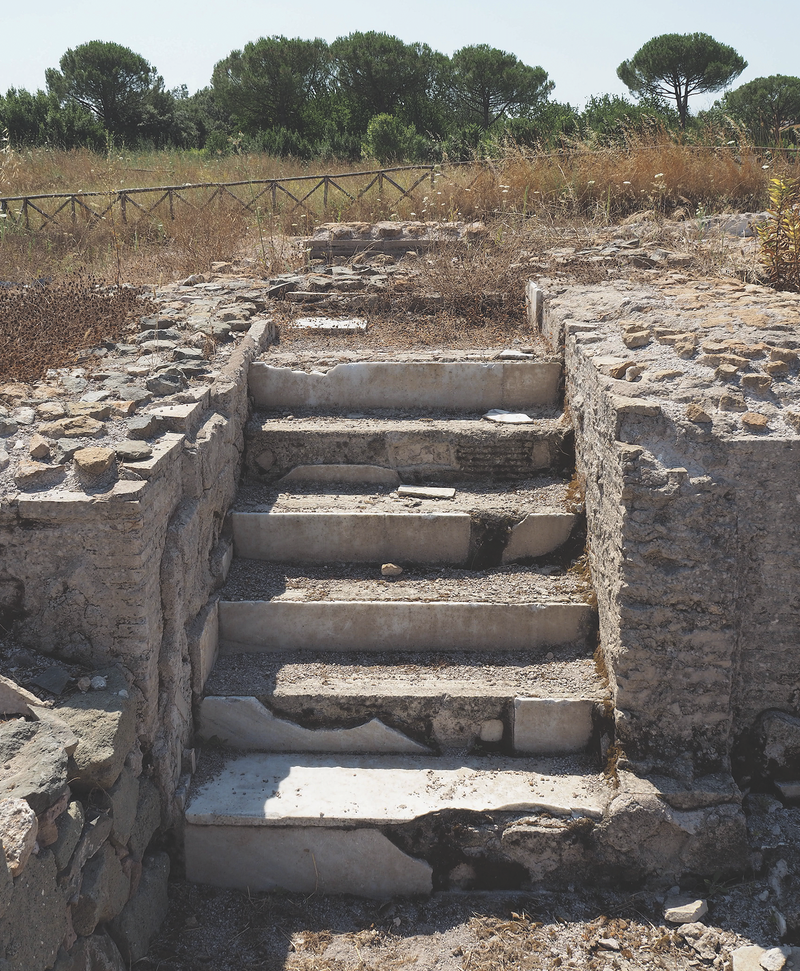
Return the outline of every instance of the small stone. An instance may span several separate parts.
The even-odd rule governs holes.
[[[33,408],[27,407],[21,407],[16,409],[13,416],[18,423],[18,424],[27,426],[33,424],[36,419],[36,414]]]
[[[655,372],[651,376],[654,381],[663,381],[681,377],[683,373],[682,371],[674,369],[668,369]]]
[[[771,361],[773,362],[768,362],[763,365],[765,371],[772,377],[781,377],[787,375],[789,372],[789,366],[786,362],[780,361]]]
[[[686,924],[695,922],[699,920],[708,913],[707,901],[700,899],[675,902],[671,905],[666,907],[664,915],[666,921],[678,924]]]
[[[744,374],[741,379],[741,384],[743,388],[760,393],[768,391],[773,381],[769,375],[755,374]]]
[[[112,414],[116,417],[129,417],[135,412],[139,402],[132,400],[114,402],[112,406]]]
[[[61,694],[69,680],[69,673],[66,669],[59,665],[51,665],[33,679],[33,684],[53,694],[57,695]]]
[[[58,456],[60,462],[66,462],[72,459],[76,451],[81,447],[81,443],[65,438],[56,441]]]
[[[395,577],[400,575],[404,572],[402,567],[398,565],[390,563],[384,563],[381,568],[381,574],[385,577]]]
[[[418,486],[400,486],[397,491],[400,497],[436,499],[451,499],[455,497],[455,488],[449,488]]]
[[[748,411],[742,415],[741,419],[744,426],[751,431],[765,431],[768,425],[768,418],[763,414]]]
[[[92,677],[90,683],[92,690],[98,691],[107,689],[107,680],[105,677],[97,675],[99,676]]]
[[[115,447],[115,451],[118,458],[123,461],[144,461],[152,456],[152,448],[144,442],[138,441],[122,441]]]
[[[742,394],[735,390],[731,390],[722,394],[719,400],[719,409],[725,411],[747,411],[747,406],[745,400]]]
[[[633,382],[639,379],[642,374],[645,370],[645,366],[641,365],[635,365],[628,368],[625,373],[625,380],[629,382]]]
[[[770,360],[774,362],[784,362],[788,365],[797,363],[798,359],[798,355],[796,351],[785,348],[770,348]]]
[[[186,385],[186,381],[182,375],[172,374],[159,374],[146,380],[146,386],[148,390],[155,394],[162,395],[170,395],[180,392]]]
[[[38,824],[36,815],[25,799],[13,798],[0,799],[0,838],[9,872],[14,877],[23,871],[28,860],[35,847],[38,831]]]
[[[598,941],[598,946],[606,950],[619,951],[621,948],[620,942],[615,938],[600,938]]]
[[[39,460],[50,458],[50,446],[45,438],[36,432],[31,438],[29,445],[29,453],[31,458]]]
[[[115,453],[111,449],[93,446],[77,450],[73,458],[79,472],[92,476],[102,476],[111,470],[115,463]]]
[[[84,676],[77,681],[77,685],[78,689],[81,693],[85,693],[89,691],[91,687],[91,678]]]
[[[677,355],[683,359],[691,358],[696,353],[696,343],[693,338],[679,341],[673,345]]]
[[[13,477],[16,484],[21,487],[29,487],[33,488],[53,484],[61,478],[65,472],[65,467],[61,465],[47,465],[36,461],[23,460],[18,465]]]
[[[800,801],[800,781],[777,781],[774,783],[782,800],[791,805],[797,805]]]
[[[785,410],[784,416],[788,424],[790,424],[795,430],[800,431],[800,412],[788,410]]]
[[[62,418],[66,413],[65,406],[58,402],[45,402],[37,406],[37,414],[40,419],[45,420],[54,420]]]
[[[71,416],[54,422],[45,423],[40,426],[40,431],[43,436],[54,439],[67,438],[96,438],[104,432],[104,423],[88,416]]]
[[[690,403],[686,409],[686,416],[689,421],[700,424],[712,422],[712,418],[701,405],[694,403]]]
[[[623,334],[622,340],[626,347],[633,349],[646,346],[651,340],[651,335],[649,331],[643,330]]]
[[[127,426],[127,434],[130,439],[142,440],[154,437],[158,433],[161,423],[159,416],[145,414],[130,420]]]
[[[104,421],[110,418],[112,410],[110,405],[86,401],[70,402],[67,406],[68,415],[76,417],[87,417],[92,418],[98,421]]]
[[[734,380],[738,372],[737,367],[732,364],[723,364],[725,363],[719,365],[716,371],[716,376],[719,380],[726,381],[730,381]]]
[[[0,449],[0,472],[4,471],[9,466],[10,462],[10,457],[5,449]]]
[[[774,947],[767,950],[760,958],[760,966],[766,971],[780,971],[785,965],[792,952],[791,947]]]
[[[620,363],[613,364],[609,364],[607,373],[614,379],[623,379],[625,376],[629,368],[635,366],[635,362],[632,360],[625,360]]]
[[[501,719],[489,719],[481,723],[479,736],[481,741],[488,743],[498,743],[502,740],[504,733],[504,725]]]

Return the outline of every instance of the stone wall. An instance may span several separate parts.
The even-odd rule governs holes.
[[[565,354],[568,404],[575,425],[577,467],[585,487],[591,567],[598,598],[601,648],[614,693],[618,738],[627,757],[643,771],[663,771],[685,780],[729,769],[731,752],[751,735],[764,711],[777,708],[793,720],[798,713],[800,615],[796,609],[800,588],[800,495],[795,484],[800,450],[796,340],[790,331],[800,319],[800,303],[775,293],[726,281],[695,288],[679,276],[646,286],[623,282],[601,288],[584,287],[547,295],[539,321],[544,332]],[[531,288],[532,319],[543,295]],[[727,319],[714,304],[725,306]]]
[[[135,475],[83,488],[23,491],[0,501],[1,605],[18,641],[64,665],[83,664],[93,673],[48,706],[8,681],[0,694],[7,720],[0,724],[0,757],[15,768],[0,779],[0,811],[12,814],[0,824],[5,854],[0,852],[0,967],[12,971],[30,971],[55,965],[58,971],[76,971],[95,966],[124,969],[144,955],[149,938],[164,916],[169,858],[158,848],[158,834],[180,819],[192,732],[192,700],[202,689],[216,653],[216,611],[213,593],[223,582],[232,551],[223,523],[240,477],[244,425],[248,416],[247,370],[272,337],[270,326],[255,323],[208,387],[184,392],[159,411],[161,425],[149,458],[135,463]]]

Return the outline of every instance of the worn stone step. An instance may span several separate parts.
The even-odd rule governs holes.
[[[390,653],[381,655],[312,653],[223,655],[219,659],[198,708],[198,730],[203,739],[215,738],[231,747],[275,751],[420,751],[501,751],[534,754],[553,754],[583,750],[607,728],[603,721],[610,692],[590,659],[573,649],[550,652],[539,661],[527,660],[524,654],[505,655],[496,653],[419,655]]]
[[[552,553],[568,541],[577,520],[577,515],[562,510],[534,511],[519,517],[493,515],[488,509],[481,519],[477,513],[428,511],[422,502],[406,506],[399,498],[381,503],[368,500],[345,503],[342,496],[306,496],[311,507],[292,512],[293,502],[277,499],[269,509],[262,511],[234,511],[231,516],[235,553],[241,557],[291,563],[342,561],[358,562],[447,563],[469,566],[490,553],[495,563],[535,559]]]
[[[275,366],[264,360],[252,363],[249,372],[249,390],[258,408],[316,407],[337,410],[347,408],[357,409],[425,407],[453,411],[473,411],[497,408],[514,410],[557,405],[562,367],[559,361],[518,360],[514,361],[362,361],[336,364],[328,370],[294,370],[289,367]]]
[[[274,482],[298,466],[334,464],[339,465],[377,466],[396,470],[406,482],[427,480],[445,482],[472,479],[524,479],[546,471],[558,473],[573,468],[573,438],[571,426],[561,414],[551,410],[533,412],[533,420],[525,424],[500,424],[484,419],[482,414],[448,418],[439,414],[396,415],[388,412],[339,416],[312,414],[296,409],[292,417],[258,414],[245,426],[245,474],[247,481]]]
[[[593,624],[595,610],[586,603],[501,603],[434,601],[430,602],[378,601],[223,601],[219,605],[219,643],[221,652],[309,650],[355,650],[362,651],[411,650],[520,651],[543,652],[552,647],[586,640]]]
[[[382,578],[380,565],[334,564],[297,566],[234,558],[218,608],[220,649],[223,653],[306,650],[335,651],[521,651],[543,654],[552,646],[587,643],[596,618],[583,572],[552,567],[510,565],[476,572],[452,567],[413,567],[390,579]]]
[[[550,824],[535,831],[538,857],[556,865],[564,856],[564,842],[574,843],[573,828],[591,829],[602,817],[613,791],[594,764],[583,759],[496,759],[489,768],[483,761],[404,755],[349,755],[247,754],[210,764],[207,778],[198,777],[186,810],[184,835],[187,878],[195,882],[254,890],[349,893],[370,897],[423,893],[460,878],[452,849],[468,847],[476,864],[498,838],[497,814],[511,814],[532,829],[537,814]],[[507,866],[516,852],[510,839],[504,848]],[[478,816],[488,817],[485,829],[476,826]],[[472,825],[454,827],[451,823],[468,818]],[[519,862],[515,868],[530,877],[530,870]],[[451,853],[439,852],[449,841]]]

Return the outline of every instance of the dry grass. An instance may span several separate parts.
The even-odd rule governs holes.
[[[268,274],[280,267],[273,242],[283,236],[303,236],[321,221],[393,219],[491,219],[502,233],[505,219],[521,217],[556,227],[568,222],[603,226],[638,211],[693,217],[697,211],[758,210],[767,204],[768,179],[782,174],[786,163],[766,163],[753,151],[740,147],[678,144],[664,133],[654,132],[647,138],[631,138],[624,147],[590,149],[583,145],[554,156],[512,149],[498,162],[438,168],[404,199],[388,182],[375,185],[354,201],[331,185],[325,207],[321,190],[299,205],[289,196],[278,191],[274,211],[269,193],[257,198],[262,186],[242,186],[234,190],[250,211],[227,196],[208,202],[211,190],[184,190],[171,208],[155,194],[135,197],[151,213],[143,214],[129,203],[126,225],[117,206],[99,221],[78,210],[74,224],[65,209],[62,223],[31,231],[13,222],[20,205],[11,203],[8,217],[0,220],[0,278],[22,281],[48,276],[61,277],[84,271],[131,283],[174,278],[207,269],[210,262],[255,252]],[[98,156],[86,151],[61,152],[42,150],[0,152],[0,196],[59,192],[96,191],[109,194],[106,199],[86,200],[101,212],[117,190],[134,187],[298,178],[313,172],[335,175],[350,170],[349,165],[321,161],[314,166],[257,155],[209,159],[197,152]],[[339,182],[354,197],[367,186],[368,176]],[[300,200],[315,183],[296,181],[287,187]],[[398,184],[409,188],[422,171],[393,175]]]
[[[101,285],[93,279],[76,279],[29,287],[0,289],[0,380],[27,381],[41,379],[49,368],[72,365],[82,349],[96,347],[107,341],[118,341],[125,338],[130,323],[148,310],[148,301],[132,288]]]

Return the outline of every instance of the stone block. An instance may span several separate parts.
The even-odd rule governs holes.
[[[60,950],[56,963],[51,971],[128,971],[129,966],[123,959],[114,941],[106,933],[97,933],[89,937],[80,937],[68,951]]]
[[[158,930],[166,915],[168,903],[168,880],[170,869],[170,861],[166,853],[160,852],[147,857],[143,861],[141,877],[138,889],[119,914],[109,925],[109,931],[125,961],[131,966],[145,956],[151,939]]]
[[[12,877],[16,877],[23,872],[36,844],[38,829],[37,816],[23,798],[0,798],[0,839],[7,869]]]
[[[568,540],[576,520],[576,516],[570,513],[532,513],[512,528],[508,543],[504,549],[502,559],[505,564],[521,559],[540,557],[556,550]]]
[[[419,563],[466,563],[469,551],[471,520],[469,514],[437,514],[421,515],[361,512],[357,513],[257,513],[236,512],[232,517],[234,548],[239,557],[287,562],[324,562],[339,561],[356,562],[409,561]]]
[[[4,945],[5,971],[39,971],[53,966],[60,946],[67,932],[68,924],[66,893],[56,882],[56,871],[52,853],[46,850],[30,859],[24,871],[14,882],[11,900],[0,920],[0,942]]]
[[[137,811],[139,792],[139,780],[129,768],[123,767],[121,774],[115,784],[108,790],[112,819],[112,839],[120,845],[125,846],[129,841]]]
[[[111,788],[119,776],[126,758],[136,742],[136,701],[128,691],[127,681],[118,669],[110,669],[107,674],[108,689],[73,696],[58,708],[58,714],[69,726],[80,741],[70,763],[75,765],[71,777],[72,785],[90,788],[96,786],[105,789]]]
[[[336,365],[327,372],[301,372],[257,362],[250,367],[249,387],[258,407],[339,407],[362,408],[417,407],[422,400],[431,408],[461,411],[484,411],[489,408],[502,407],[520,409],[551,405],[557,400],[561,371],[559,362],[359,362]]]
[[[188,649],[192,668],[192,689],[195,695],[201,695],[216,660],[218,651],[218,601],[215,597],[200,612],[194,622],[188,629],[187,634]]]
[[[127,903],[130,892],[130,878],[124,871],[116,851],[110,843],[106,843],[87,863],[83,870],[80,896],[73,909],[72,918],[73,927],[78,934],[84,936],[91,934],[99,923],[106,923],[116,917]]]
[[[41,705],[41,700],[9,678],[0,676],[0,714],[6,715],[17,714],[30,715],[30,705]]]
[[[588,744],[592,730],[592,712],[593,704],[592,700],[565,698],[516,698],[514,704],[513,741],[514,751],[524,754],[554,755],[582,751]]]
[[[67,787],[68,757],[61,740],[44,722],[25,722],[22,718],[0,724],[0,763],[4,768],[0,781],[0,797],[25,799],[35,814],[43,813],[63,795]]]
[[[236,749],[252,749],[276,752],[367,752],[426,753],[428,749],[402,733],[386,726],[378,719],[372,719],[362,725],[346,729],[309,729],[287,720],[278,718],[253,697],[207,697],[202,700],[199,711],[197,730],[202,739],[219,738],[229,747]]]
[[[129,843],[131,853],[136,860],[142,860],[144,853],[152,838],[161,823],[161,801],[159,791],[155,784],[147,777],[141,777],[139,781],[139,798]]]
[[[395,895],[429,894],[432,889],[432,869],[428,863],[405,854],[375,829],[334,830],[294,827],[273,829],[267,834],[257,828],[233,826],[224,827],[186,826],[187,878],[194,882],[262,891],[280,890],[305,893],[347,893],[370,898],[386,899]]]
[[[77,845],[82,833],[85,820],[85,813],[81,802],[74,800],[68,805],[67,809],[57,820],[58,837],[56,841],[50,848],[53,853],[56,867],[59,872],[66,868]]]
[[[292,602],[288,601],[232,602],[220,601],[220,650],[226,652],[303,649],[371,651],[396,650],[400,644],[404,650],[535,650],[559,644],[575,643],[586,637],[592,616],[592,608],[582,603],[558,603],[542,605],[442,602]]]

